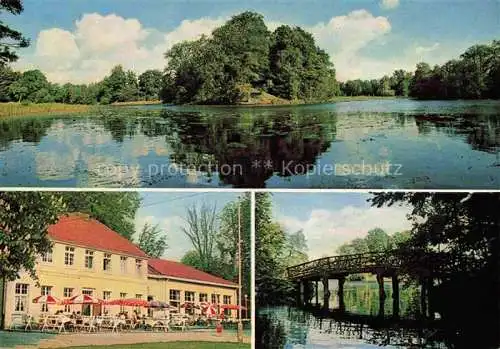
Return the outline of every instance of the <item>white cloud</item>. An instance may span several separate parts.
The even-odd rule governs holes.
[[[438,43],[434,43],[433,45],[429,46],[418,46],[415,48],[415,52],[420,55],[424,53],[430,52],[434,51],[439,48],[440,44]]]
[[[36,41],[36,50],[32,56],[22,58],[15,66],[22,70],[39,68],[45,73],[50,81],[62,83],[66,82],[83,83],[94,82],[101,79],[110,72],[113,66],[120,64],[139,73],[149,69],[163,69],[165,64],[164,53],[175,44],[184,40],[198,39],[202,34],[209,35],[213,29],[222,24],[226,20],[205,18],[182,21],[178,27],[168,33],[159,33],[155,29],[143,27],[139,20],[132,18],[124,18],[114,14],[104,16],[97,13],[85,14],[75,22],[75,31],[69,31],[58,28],[53,28],[41,31]]]
[[[412,226],[406,218],[406,214],[409,213],[409,208],[405,207],[395,206],[387,208],[362,208],[351,206],[346,206],[340,210],[334,211],[323,209],[318,209],[312,210],[308,218],[304,220],[300,220],[294,217],[286,216],[279,217],[278,220],[288,232],[294,232],[302,229],[307,240],[309,251],[309,258],[313,259],[327,256],[334,255],[337,248],[342,244],[356,238],[365,236],[369,230],[378,227],[384,229],[388,234],[408,229]]]
[[[380,3],[380,7],[384,9],[393,9],[398,7],[399,5],[399,0],[382,0]]]

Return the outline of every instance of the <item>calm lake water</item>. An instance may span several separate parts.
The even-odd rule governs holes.
[[[254,187],[325,188],[500,188],[500,101],[416,101],[399,99],[288,107],[256,108],[216,107],[181,107],[151,106],[132,108],[110,108],[88,116],[28,117],[0,120],[0,186],[91,187]]]
[[[386,318],[377,318],[378,308],[378,288],[376,283],[370,282],[347,282],[345,286],[345,300],[347,315],[324,316],[320,311],[316,312],[292,307],[272,307],[259,309],[257,325],[265,328],[265,336],[269,335],[270,346],[259,344],[256,348],[264,349],[273,348],[296,349],[301,348],[314,349],[337,348],[369,349],[382,347],[389,348],[446,348],[443,342],[434,338],[435,330],[411,325],[415,315],[412,309],[418,305],[418,292],[414,289],[402,289],[400,302],[401,306],[401,317],[405,320],[395,321],[390,320],[391,305],[391,289],[386,284]],[[338,300],[333,295],[330,301],[330,305],[335,305]],[[333,288],[332,294],[336,292]]]

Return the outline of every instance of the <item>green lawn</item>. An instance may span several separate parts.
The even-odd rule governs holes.
[[[128,345],[119,344],[121,345],[101,346],[70,347],[72,349],[102,349],[109,348],[132,349],[250,349],[251,345],[249,344],[228,343],[212,342],[184,342],[179,342],[148,343]]]

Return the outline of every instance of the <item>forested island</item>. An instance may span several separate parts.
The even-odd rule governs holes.
[[[340,96],[410,97],[420,99],[500,99],[500,40],[495,40],[490,44],[474,45],[464,52],[461,56],[442,65],[432,67],[426,63],[418,63],[414,72],[398,70],[379,79],[337,82],[334,65],[335,59],[318,46],[312,34],[297,26],[281,25],[272,32],[268,29],[261,14],[247,11],[234,16],[223,25],[215,29],[209,37],[203,36],[197,40],[178,43],[165,53],[166,67],[162,70],[149,70],[139,75],[118,65],[101,81],[89,84],[57,84],[49,82],[41,70],[30,70],[19,73],[7,65],[18,58],[11,50],[0,51],[0,102],[81,104],[86,105],[153,101],[177,104],[290,104],[329,102]],[[29,44],[19,32],[13,39],[18,41],[17,48],[24,47]]]

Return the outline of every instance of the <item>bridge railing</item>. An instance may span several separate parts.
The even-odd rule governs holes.
[[[326,257],[307,262],[287,268],[289,278],[293,279],[311,277],[323,273],[350,273],[363,272],[368,269],[377,267],[386,268],[400,266],[400,260],[394,252],[395,251],[387,251],[383,252],[374,252],[357,254]]]

